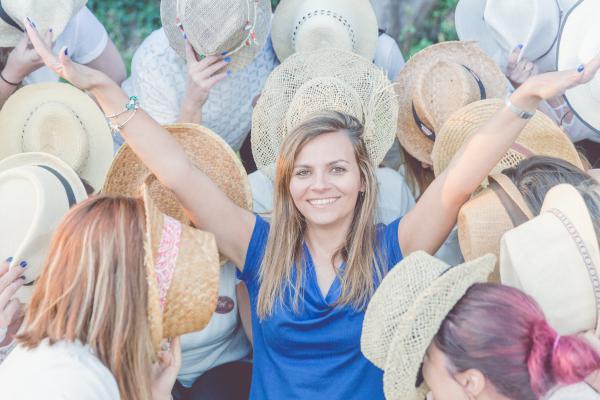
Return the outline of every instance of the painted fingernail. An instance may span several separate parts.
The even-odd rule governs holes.
[[[65,46],[64,53],[67,57],[68,55],[68,48],[66,47]]]
[[[18,277],[24,281],[27,279],[25,276],[21,275],[22,276]]]
[[[36,26],[36,24],[28,17],[26,17],[27,20],[31,26],[35,28]]]
[[[220,54],[223,55],[223,56],[228,54],[228,51],[225,51]]]
[[[184,40],[187,40],[187,35],[184,31],[182,34]]]
[[[47,30],[51,33],[54,31],[52,30],[54,29],[50,28]]]
[[[232,75],[232,71],[231,70],[227,70],[226,73],[227,76],[231,76]]]
[[[577,68],[577,72],[581,73],[582,72],[584,71],[585,67],[583,64],[579,65]]]
[[[226,63],[230,63],[231,61],[231,57],[226,57],[222,60],[225,61]]]
[[[13,257],[9,257],[6,259],[6,263],[7,262],[9,263],[13,261]]]
[[[20,267],[25,268],[29,265],[28,264],[26,261],[22,261],[19,263]]]
[[[524,47],[523,44],[519,44],[518,43],[517,48],[522,49]]]

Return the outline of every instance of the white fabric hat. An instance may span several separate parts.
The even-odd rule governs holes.
[[[82,91],[66,83],[43,83],[25,86],[10,96],[0,111],[0,160],[8,156],[24,152],[47,152],[60,158],[68,164],[84,179],[92,185],[96,191],[101,188],[113,158],[113,143],[110,129],[102,112],[93,100]]]
[[[594,227],[586,205],[579,192],[572,185],[561,184],[554,187],[547,193],[539,216],[507,232],[502,238],[500,258],[500,274],[502,283],[522,290],[534,298],[542,308],[550,324],[562,335],[569,335],[594,329],[599,334],[600,286],[600,253]]]
[[[14,257],[9,268],[20,268],[19,263],[24,260],[29,264],[24,274],[27,284],[17,292],[17,297],[22,301],[28,301],[32,291],[32,283],[40,274],[46,258],[52,234],[62,218],[73,205],[88,197],[83,184],[75,172],[64,162],[58,158],[46,153],[21,153],[0,161],[0,258]]]
[[[582,0],[567,14],[560,36],[558,46],[557,64],[558,70],[576,69],[579,65],[589,62],[595,56],[600,53],[600,25],[597,20],[600,15],[600,0]],[[575,87],[566,91],[565,97],[573,112],[587,125],[596,132],[600,132],[600,74],[598,74],[587,84]]]
[[[536,63],[541,72],[545,72],[555,70],[556,45],[560,28],[562,16],[572,7],[576,0],[460,0],[456,7],[455,18],[456,29],[460,40],[473,40],[494,59],[501,68],[505,70],[509,54],[519,43],[524,46],[521,53],[522,57]]]
[[[87,0],[0,0],[0,47],[14,47],[22,37],[25,31],[24,26],[26,17],[28,17],[33,21],[40,32],[45,32],[52,27],[54,38],[58,37],[63,31],[69,22],[87,2]]]
[[[378,38],[378,25],[374,9],[368,0],[282,0],[275,11],[272,26],[272,39],[275,52],[281,62],[297,51],[312,51],[327,47],[332,47],[357,53],[370,60],[374,59]]]

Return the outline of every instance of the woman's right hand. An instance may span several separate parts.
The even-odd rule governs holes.
[[[2,72],[3,77],[9,81],[15,83],[19,83],[28,75],[45,64],[34,48],[30,46],[30,41],[27,33],[23,33],[22,37],[14,48],[10,53],[7,59],[6,64]],[[42,40],[45,45],[50,48],[52,47],[52,30],[47,31]]]
[[[167,400],[171,399],[171,392],[176,380],[181,364],[181,350],[180,337],[175,337],[171,342],[168,350],[159,352],[158,363],[154,364],[154,369],[152,375],[153,379],[152,384],[152,392],[153,400]]]
[[[4,332],[9,331],[6,339],[0,337],[0,347],[6,343],[12,341],[12,336],[20,326],[15,326],[15,322],[17,322],[22,315],[22,306],[18,299],[13,297],[17,291],[24,283],[22,276],[24,269],[19,266],[9,269],[9,260],[0,263],[0,331]],[[21,265],[27,265],[26,263]]]

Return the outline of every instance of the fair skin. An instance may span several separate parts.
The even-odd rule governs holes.
[[[173,191],[197,227],[215,234],[219,250],[242,270],[255,219],[252,213],[235,205],[210,178],[192,164],[177,141],[141,109],[122,131],[123,137],[140,158],[165,186]],[[419,249],[434,254],[444,241],[455,223],[460,208],[515,141],[527,121],[519,118],[504,106],[497,114],[463,145],[444,172],[438,176],[423,194],[417,204],[400,222],[398,233],[400,247],[405,256]],[[54,55],[33,26],[26,25],[32,42],[47,65],[74,85],[93,94],[106,114],[112,114],[121,110],[128,100],[124,92],[101,72],[72,62],[63,52]],[[533,111],[541,100],[557,96],[569,88],[591,80],[600,66],[600,55],[585,66],[584,72],[570,71],[549,73],[535,76],[522,85],[511,97],[512,102],[522,109]],[[348,223],[354,204],[347,202],[349,210],[335,210],[336,220],[316,218],[308,225],[305,240],[313,244],[312,257],[316,260],[330,260],[334,242],[338,245],[345,240]],[[350,139],[338,134],[336,144],[319,150],[322,158],[309,167],[318,169],[337,159],[334,152]],[[333,267],[330,263],[315,266],[325,278],[331,275]],[[325,238],[330,232],[337,232],[336,237],[316,247],[313,239]],[[355,183],[354,196],[358,196],[360,185],[360,179]],[[351,158],[349,168],[356,164],[356,160]],[[326,176],[322,170],[317,176]]]
[[[171,342],[168,350],[160,352],[158,356],[158,362],[153,365],[152,376],[153,380],[152,387],[152,392],[153,400],[168,400],[172,399],[171,392],[181,366],[181,347],[180,338],[176,337]]]
[[[2,76],[11,83],[19,83],[28,75],[45,64],[33,47],[26,33],[24,33],[20,40],[13,50],[9,54],[6,64],[2,70]],[[87,64],[90,67],[102,71],[109,77],[116,82],[120,84],[126,77],[126,70],[122,59],[112,40],[108,39],[107,45],[103,51],[98,57]],[[0,108],[8,98],[18,87],[0,80]],[[43,39],[45,44],[50,48],[53,41],[53,35],[51,29],[44,34]]]
[[[0,344],[0,348],[11,343],[16,332],[21,323],[23,311],[21,303],[17,299],[13,297],[18,289],[22,286],[25,281],[21,278],[25,269],[18,266],[9,270],[9,262],[5,261],[0,264],[0,328],[8,328],[6,338]]]

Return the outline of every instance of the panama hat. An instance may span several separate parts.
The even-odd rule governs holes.
[[[594,57],[600,53],[600,27],[597,22],[597,18],[600,13],[600,1],[581,0],[568,14],[562,28],[558,46],[557,65],[559,70],[575,69],[580,65],[588,62]],[[573,111],[588,127],[600,133],[600,116],[598,112],[600,108],[600,73],[596,75],[590,82],[565,91],[565,98]]]
[[[539,111],[529,121],[509,150],[497,164],[491,173],[495,174],[500,173],[507,168],[516,166],[519,162],[534,155],[549,156],[565,160],[583,170],[581,160],[574,146],[566,134],[547,116]],[[432,152],[434,174],[438,176],[444,171],[463,144],[493,117],[504,105],[504,101],[500,99],[491,99],[474,102],[455,112],[445,123],[437,136]]]
[[[471,42],[449,41],[430,46],[415,54],[397,76],[395,86],[399,101],[398,126],[397,135],[402,147],[419,161],[431,164],[431,153],[436,136],[445,121],[451,114],[467,104],[483,99],[504,97],[507,92],[508,83],[502,72],[490,57]]]
[[[0,0],[0,47],[15,47],[25,32],[24,24],[27,17],[34,21],[40,32],[45,32],[52,27],[54,38],[58,37],[63,31],[69,22],[86,3],[88,0],[54,0],[50,1],[44,0]]]
[[[384,371],[384,392],[387,400],[423,400],[426,389],[424,384],[416,386],[424,355],[447,315],[473,284],[486,281],[496,262],[494,255],[486,255],[478,259],[453,267],[422,251],[417,251],[408,256],[391,270],[384,279],[370,301],[364,319],[361,340],[361,350],[367,359]]]
[[[364,126],[363,138],[370,158],[374,166],[378,166],[393,143],[395,133],[398,106],[392,86],[384,72],[367,59],[351,52],[330,48],[308,52],[296,53],[289,57],[271,73],[253,112],[251,138],[253,156],[258,168],[262,169],[272,180],[274,168],[282,142],[291,131],[316,113],[327,110],[341,112],[352,116],[359,120]]]
[[[55,155],[64,161],[97,190],[101,187],[113,157],[114,148],[110,129],[102,112],[91,98],[80,90],[66,83],[43,83],[24,86],[9,97],[0,111],[0,160],[8,156],[24,152],[45,152]]]
[[[53,232],[63,217],[73,205],[88,197],[83,184],[75,172],[64,162],[58,158],[46,153],[21,153],[0,161],[0,258],[13,257],[10,268],[20,268],[18,264],[22,261],[27,261],[29,267],[24,271],[25,285],[17,293],[16,297],[23,302],[29,302],[34,282],[40,274],[46,258]]]
[[[207,325],[216,307],[219,276],[219,255],[214,234],[192,228],[161,212],[153,200],[148,188],[145,184],[142,188],[142,198],[144,202],[146,218],[146,270],[148,277],[148,314],[154,348],[158,352],[162,338],[179,336],[187,333],[199,331]]]
[[[598,240],[586,203],[576,188],[567,184],[560,184],[550,189],[545,197],[540,215],[518,227],[507,232],[502,239],[500,258],[500,271],[502,283],[522,290],[533,297],[541,307],[550,324],[562,335],[569,335],[591,330],[600,335],[600,252],[598,246]]]
[[[372,61],[376,51],[378,36],[378,28],[377,19],[373,8],[368,0],[283,0],[278,5],[273,17],[272,36],[273,45],[279,60],[283,62],[286,58],[298,51],[310,51],[328,47],[332,47],[356,53]]]
[[[223,139],[207,128],[194,124],[175,124],[164,126],[181,145],[193,164],[201,170],[238,206],[248,210],[252,210],[252,197],[246,172],[237,156]],[[151,174],[145,165],[131,149],[128,145],[124,144],[117,153],[107,175],[105,183],[102,189],[102,193],[110,195],[139,196],[142,185]],[[172,192],[155,179],[148,181],[148,188],[158,208],[163,212],[187,225],[192,225],[181,205]]]
[[[567,11],[578,1],[576,0],[460,0],[457,5],[455,13],[455,24],[458,36],[461,40],[474,41],[505,70],[510,53],[517,45],[522,44],[521,56],[535,63],[539,68],[541,72],[556,71],[556,54],[558,37],[562,20]]]
[[[489,176],[489,186],[463,205],[459,212],[457,222],[459,244],[464,260],[469,261],[489,253],[499,256],[500,248],[500,242],[503,234],[509,230],[531,219],[534,215],[518,189],[509,177],[502,174]],[[491,282],[500,282],[500,276],[497,268],[490,277]]]
[[[184,34],[200,58],[211,55],[222,55],[226,54],[232,59],[227,68],[235,72],[250,64],[265,44],[269,35],[271,23],[271,4],[269,0],[162,0],[160,10],[162,24],[166,35],[171,46],[182,58],[186,59]]]

